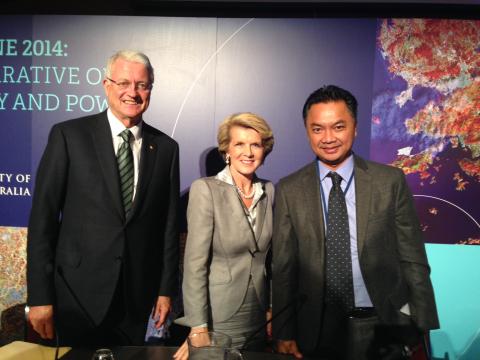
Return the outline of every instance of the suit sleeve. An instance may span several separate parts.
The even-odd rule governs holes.
[[[53,277],[55,250],[59,231],[61,214],[64,201],[69,162],[65,137],[59,126],[54,126],[51,130],[46,148],[39,165],[37,172],[33,199],[28,228],[27,247],[27,281],[28,297],[27,302],[30,306],[54,304],[54,292]]]
[[[179,151],[178,146],[176,143],[172,157],[169,174],[169,192],[167,210],[167,218],[165,224],[165,228],[163,236],[163,257],[161,273],[161,280],[159,290],[159,296],[172,296],[177,292],[178,276],[178,245],[179,241],[178,224],[178,213],[179,191],[180,184],[179,175]]]
[[[287,191],[280,182],[275,194],[274,223],[272,245],[272,304],[273,316],[285,309],[273,322],[273,337],[278,340],[292,340],[296,338],[296,312],[293,303],[295,296],[298,292],[297,286],[297,268],[298,244],[291,221],[286,195]]]
[[[193,327],[208,323],[208,278],[210,258],[214,228],[213,201],[211,193],[207,183],[201,179],[194,182],[190,188],[188,209],[187,207],[188,233],[184,257],[183,298],[185,316],[175,321],[182,325]]]
[[[268,293],[267,309],[271,310],[272,306],[272,249],[270,245],[267,253],[265,263],[265,274],[267,285],[267,295]],[[275,197],[274,199],[275,191],[274,186],[271,182],[267,182],[266,187],[266,192],[268,197],[270,197],[272,206],[273,206]],[[273,218],[272,221],[273,223]],[[272,236],[273,238],[273,233]]]
[[[423,330],[434,329],[439,327],[433,289],[430,277],[430,268],[428,263],[422,234],[412,195],[407,185],[405,177],[402,172],[400,180],[396,200],[396,214],[395,219],[398,248],[402,270],[410,290],[410,307],[412,318],[418,327]]]

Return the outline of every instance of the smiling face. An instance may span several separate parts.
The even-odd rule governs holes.
[[[234,178],[239,174],[252,180],[254,174],[258,167],[262,164],[264,156],[264,149],[261,136],[255,129],[238,126],[233,126],[230,130],[230,140],[227,153],[226,153],[230,158],[230,170]]]
[[[308,138],[312,149],[322,163],[332,170],[336,170],[345,160],[350,155],[356,133],[356,124],[355,120],[349,111],[344,101],[333,101],[335,102],[318,103],[311,106],[306,117],[306,129]]]
[[[140,120],[142,115],[147,109],[149,105],[151,89],[149,88],[141,90],[136,84],[142,83],[146,84],[150,84],[148,71],[146,66],[137,62],[132,62],[119,58],[112,64],[110,76],[113,81],[106,79],[102,82],[105,90],[109,107],[114,115],[128,127],[136,125]],[[124,89],[117,85],[119,83],[130,83],[130,86]]]

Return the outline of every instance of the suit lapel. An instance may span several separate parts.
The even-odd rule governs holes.
[[[130,211],[127,221],[138,211],[140,204],[142,204],[144,198],[151,179],[151,175],[153,170],[157,154],[158,147],[154,137],[149,130],[149,125],[143,122],[142,131],[142,144],[137,187],[134,201],[132,205],[132,211]]]
[[[263,244],[260,244],[261,236],[265,219],[265,218],[267,207],[268,200],[266,190],[264,185],[262,184],[263,189],[264,193],[261,198],[258,202],[256,206],[257,207],[256,224],[255,236],[257,244],[261,248]],[[269,238],[268,241],[270,240]]]
[[[325,229],[323,212],[321,203],[320,186],[320,182],[318,174],[316,160],[306,169],[306,170],[303,174],[303,180],[302,178],[303,188],[302,207],[304,210],[304,215],[306,219],[305,224],[308,224],[308,231],[310,231],[311,238],[319,238],[318,244],[319,244],[323,250],[323,245],[325,237]]]
[[[361,257],[362,251],[365,243],[368,218],[368,209],[370,209],[370,204],[372,187],[371,175],[369,174],[367,164],[361,159],[355,156],[355,182],[356,212],[357,234],[357,238],[358,256]]]
[[[247,234],[247,246],[251,254],[257,253],[258,249],[257,243],[255,239],[255,235],[245,213],[245,211],[236,192],[237,191],[232,191],[232,187],[218,180],[220,182],[225,186],[221,187],[223,192],[222,197],[227,200],[226,203],[225,209],[233,209],[232,217],[239,220],[239,224],[245,229],[238,233],[242,234]]]
[[[97,155],[107,188],[111,196],[115,209],[121,218],[124,218],[124,211],[121,201],[119,180],[117,163],[113,146],[112,136],[106,113],[106,111],[96,116],[94,125],[92,128],[92,134],[94,141],[93,141]]]

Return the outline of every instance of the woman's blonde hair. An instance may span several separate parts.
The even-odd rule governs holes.
[[[232,127],[237,126],[253,129],[258,132],[262,140],[262,144],[264,148],[264,154],[263,161],[273,149],[274,141],[273,133],[270,127],[264,119],[253,113],[246,112],[242,113],[237,113],[227,117],[220,125],[218,129],[217,139],[218,143],[218,149],[224,160],[231,140],[230,131]]]

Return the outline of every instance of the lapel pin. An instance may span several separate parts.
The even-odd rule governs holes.
[[[154,150],[155,146],[152,144],[149,145],[149,150]]]

